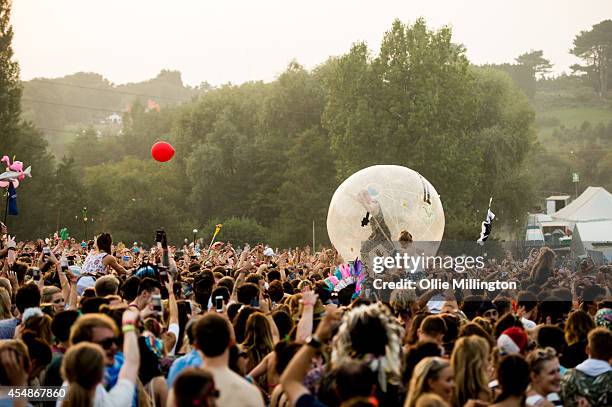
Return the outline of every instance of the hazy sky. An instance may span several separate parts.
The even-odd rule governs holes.
[[[567,70],[577,60],[568,53],[576,33],[612,16],[612,0],[382,0],[372,1],[350,0],[174,0],[14,0],[12,21],[15,33],[13,44],[23,80],[35,77],[57,77],[80,71],[98,72],[116,83],[134,82],[152,78],[163,68],[180,70],[186,83],[196,85],[203,81],[216,85],[229,82],[240,83],[250,80],[272,80],[283,71],[292,58],[311,69],[331,56],[346,53],[353,42],[364,41],[377,53],[382,36],[396,17],[408,23],[423,15],[432,27],[450,25],[453,29],[454,41],[465,44],[470,61],[479,64],[490,62],[511,62],[517,55],[530,49],[543,49],[545,56],[553,62],[556,74]]]

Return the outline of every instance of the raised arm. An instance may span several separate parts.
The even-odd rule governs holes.
[[[135,384],[137,380],[140,363],[140,353],[138,345],[138,337],[136,325],[139,318],[139,312],[130,306],[124,313],[122,317],[123,345],[123,350],[125,361],[119,372],[119,379],[126,379]]]
[[[310,367],[312,358],[315,356],[322,342],[327,341],[331,336],[334,329],[340,320],[341,316],[341,312],[337,311],[327,313],[325,317],[318,326],[315,335],[309,345],[303,345],[291,360],[281,377],[280,382],[285,392],[291,401],[292,405],[295,405],[298,399],[305,394],[309,393],[308,389],[304,386],[303,381]]]
[[[317,294],[312,291],[307,291],[303,293],[302,304],[302,314],[297,326],[296,335],[296,342],[303,343],[306,339],[306,338],[312,334],[313,326],[313,319],[314,307],[317,298]]]
[[[77,308],[78,297],[77,290],[77,282],[78,278],[76,276],[72,275],[71,274],[70,285],[70,290],[68,299],[67,304],[67,309],[70,310],[76,310]]]
[[[171,274],[168,272],[168,282],[164,283],[168,292],[168,298],[169,314],[168,325],[173,324],[179,324],[179,314],[177,302],[174,291],[174,280]]]
[[[111,255],[109,255],[104,258],[103,263],[104,261],[105,266],[109,266],[115,270],[119,275],[122,275],[127,274],[127,270],[122,266],[118,263],[115,257]]]

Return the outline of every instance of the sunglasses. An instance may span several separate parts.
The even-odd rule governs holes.
[[[51,302],[54,304],[59,304],[64,302],[66,301],[62,298],[58,299],[55,300]]]
[[[93,342],[99,345],[105,350],[110,350],[114,344],[118,346],[119,344],[119,338],[117,337],[113,337],[97,342]]]

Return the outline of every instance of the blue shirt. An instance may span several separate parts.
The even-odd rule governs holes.
[[[20,323],[20,319],[15,318],[0,320],[0,339],[13,339],[15,334],[16,327]]]
[[[118,380],[118,376],[121,369],[125,361],[124,357],[123,352],[119,351],[115,355],[115,361],[113,366],[106,366],[105,371],[105,387],[108,392],[117,384]],[[138,407],[138,390],[136,389],[133,400],[132,407]]]
[[[198,367],[202,366],[203,362],[199,352],[195,348],[188,353],[176,359],[171,366],[167,377],[168,389],[172,388],[174,381],[181,371],[188,367]]]

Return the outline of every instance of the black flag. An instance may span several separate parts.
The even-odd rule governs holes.
[[[479,239],[476,241],[480,244],[483,245],[488,238],[491,232],[492,228],[492,221],[494,220],[495,216],[490,207],[491,205],[492,197],[489,203],[489,207],[487,211],[487,215],[485,220],[481,224],[481,233]]]

